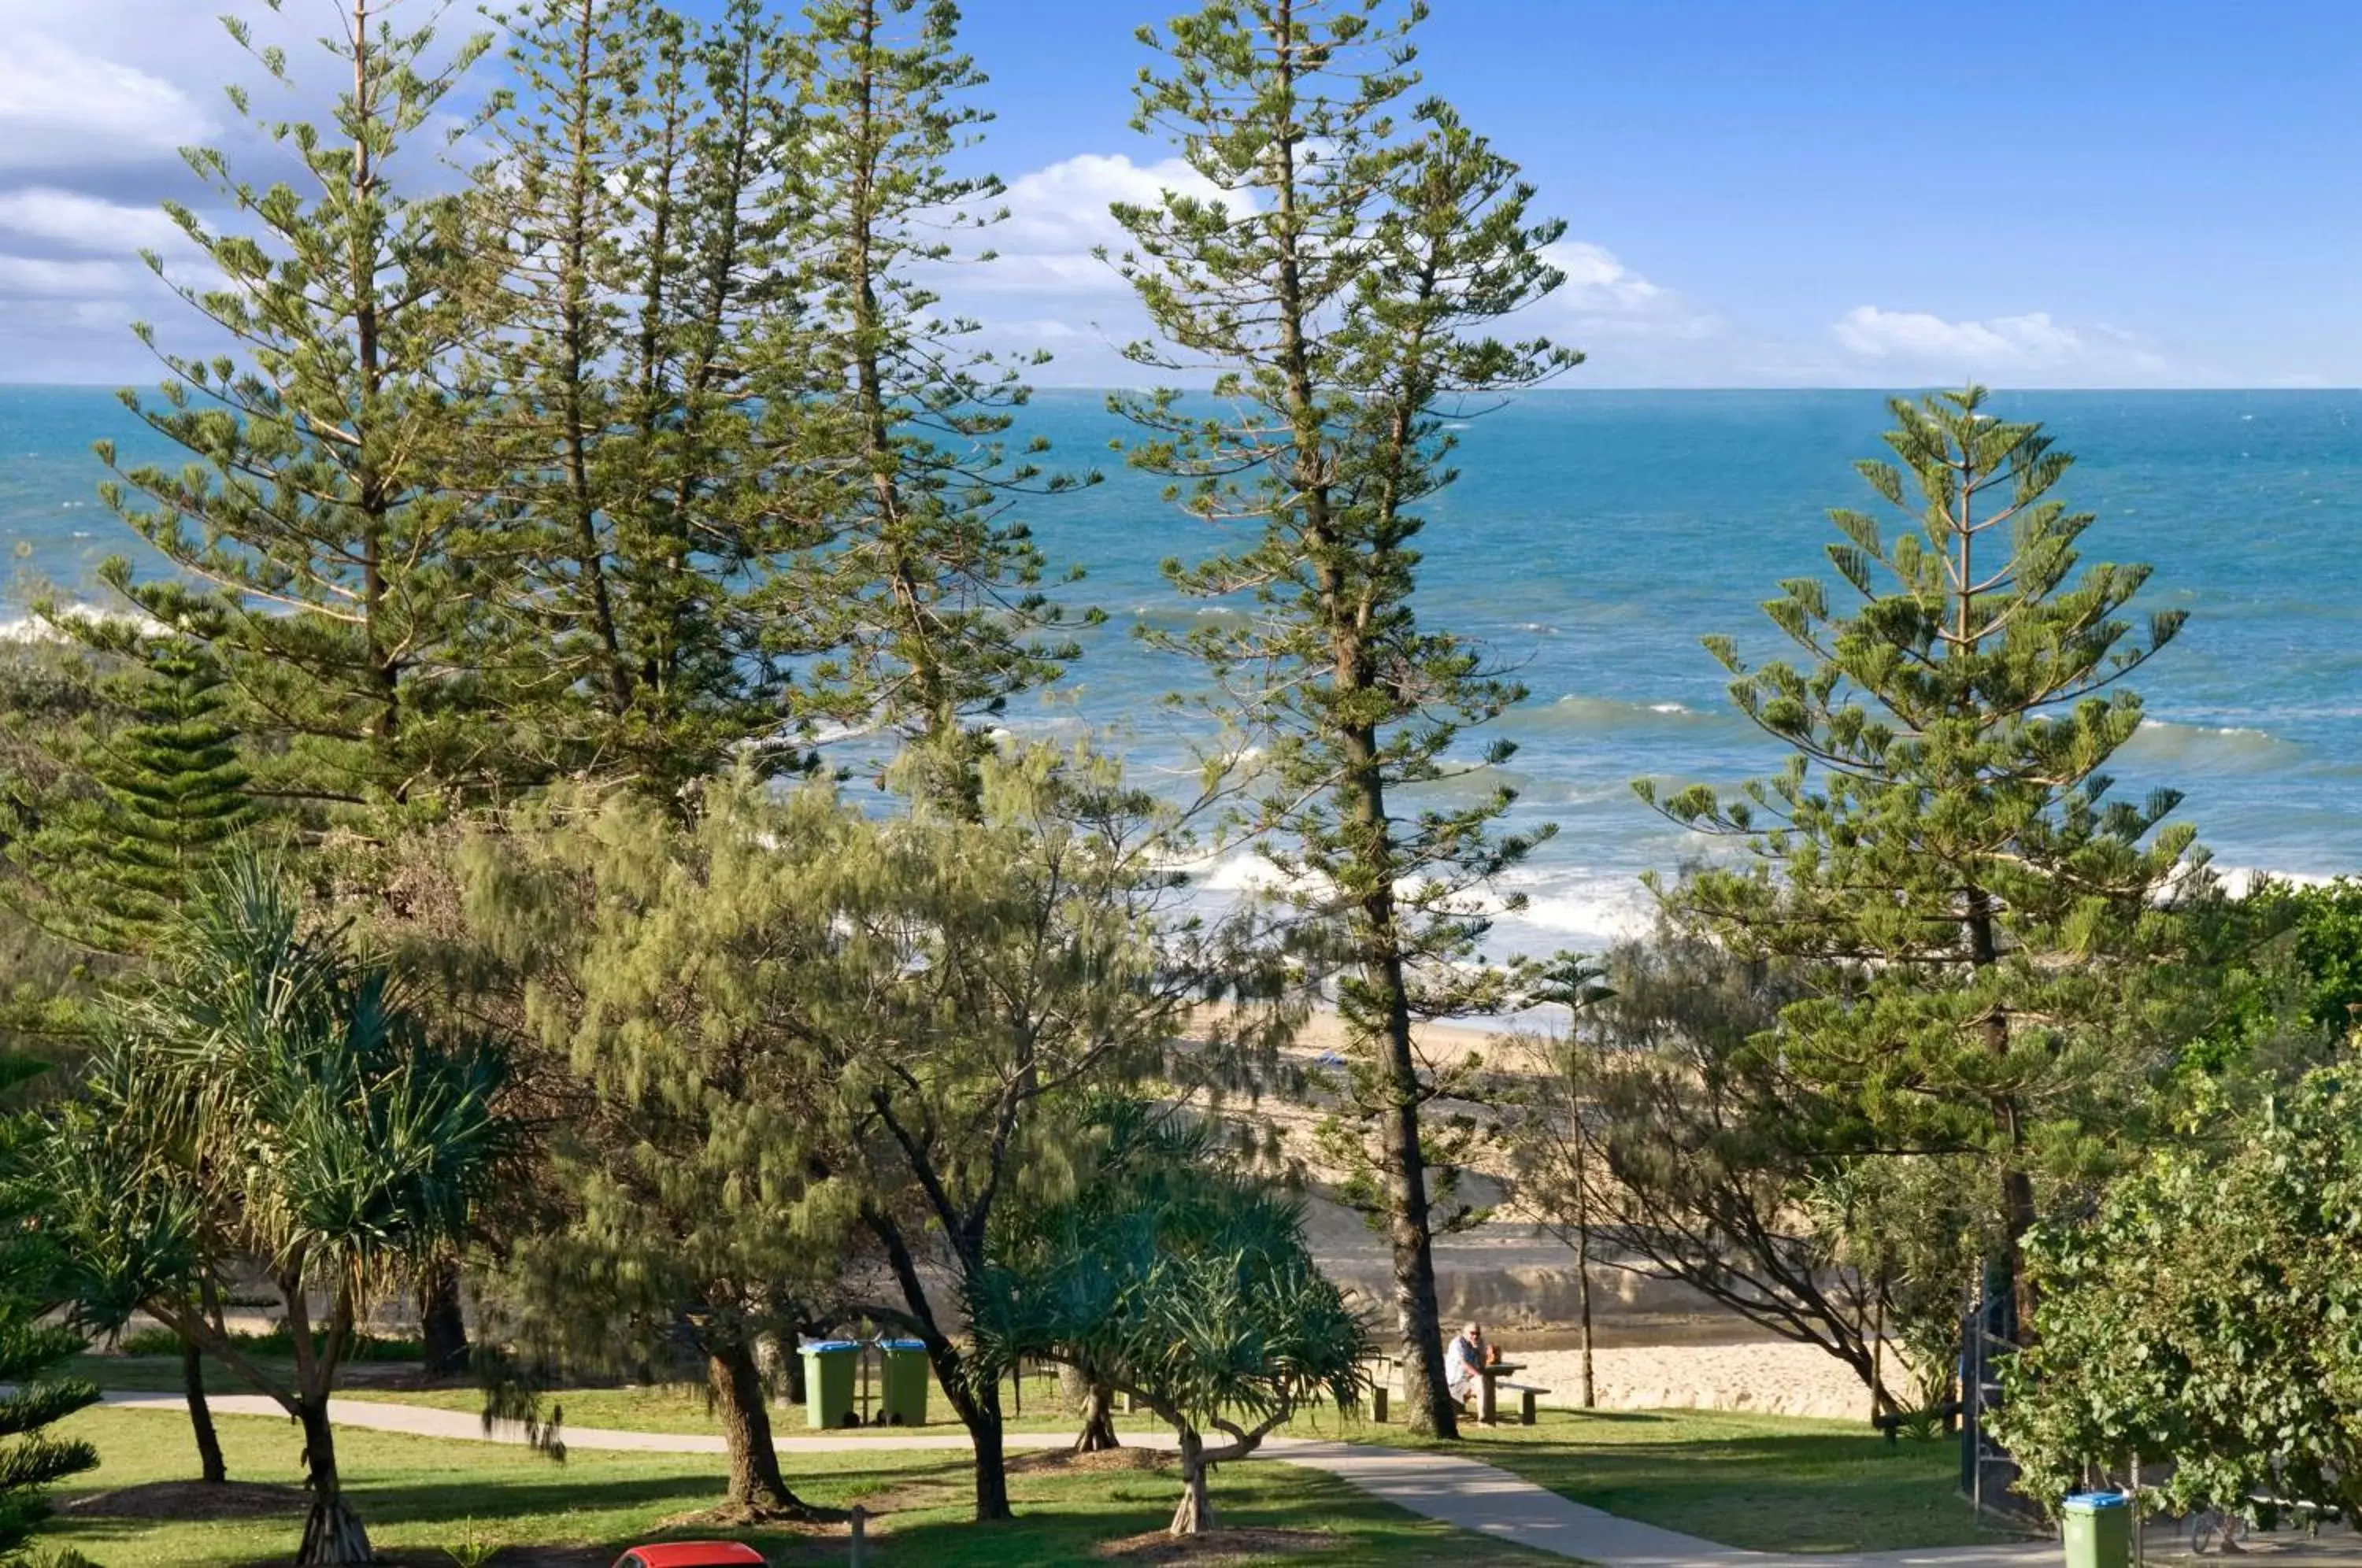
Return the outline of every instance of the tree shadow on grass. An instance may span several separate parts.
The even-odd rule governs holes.
[[[347,1485],[347,1496],[365,1523],[373,1527],[477,1520],[491,1513],[512,1518],[563,1513],[590,1506],[605,1510],[663,1508],[676,1512],[721,1504],[725,1489],[724,1476],[689,1474],[647,1475],[569,1477],[555,1469],[546,1480],[507,1482],[495,1485],[470,1485],[463,1474],[447,1480]]]

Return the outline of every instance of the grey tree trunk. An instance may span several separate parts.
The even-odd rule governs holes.
[[[1184,1492],[1169,1528],[1169,1533],[1176,1537],[1198,1534],[1216,1529],[1216,1518],[1208,1489],[1207,1464],[1203,1457],[1203,1441],[1196,1432],[1185,1429],[1179,1435]]]
[[[1106,1386],[1084,1379],[1079,1404],[1081,1424],[1072,1450],[1076,1454],[1111,1451],[1121,1446],[1113,1423],[1113,1391]]]
[[[734,1343],[710,1348],[708,1355],[709,1387],[728,1451],[729,1478],[725,1507],[733,1512],[752,1518],[811,1518],[813,1513],[788,1486],[779,1468],[762,1381],[750,1347]]]
[[[1594,1323],[1590,1269],[1591,1223],[1587,1148],[1584,1130],[1578,1126],[1574,1146],[1576,1171],[1578,1292],[1579,1296],[1581,1362],[1579,1394],[1581,1408],[1591,1409],[1595,1404]],[[1579,1120],[1582,1110],[1579,1100],[1575,1111]]]
[[[374,1563],[378,1561],[361,1520],[342,1496],[340,1474],[325,1400],[305,1397],[299,1400],[299,1419],[304,1437],[303,1461],[311,1501],[297,1556],[298,1568],[335,1568],[338,1565]]]
[[[421,1328],[423,1369],[428,1376],[452,1375],[467,1370],[469,1349],[456,1264],[448,1258],[438,1258],[422,1268],[416,1285]]]
[[[203,1353],[194,1342],[185,1335],[182,1337],[182,1369],[184,1397],[189,1411],[193,1433],[201,1465],[201,1478],[205,1484],[218,1485],[226,1481],[226,1463],[209,1406],[204,1381]]]

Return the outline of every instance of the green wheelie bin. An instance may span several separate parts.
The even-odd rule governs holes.
[[[808,1425],[815,1430],[833,1430],[855,1424],[854,1407],[855,1381],[861,1346],[850,1339],[805,1342],[800,1348],[805,1372]]]
[[[913,1339],[878,1341],[882,1364],[881,1391],[878,1419],[882,1423],[901,1426],[922,1426],[926,1424],[930,1363],[922,1342]]]
[[[2065,1497],[2062,1506],[2062,1522],[2067,1568],[2125,1568],[2129,1561],[2130,1534],[2133,1512],[2129,1496],[2119,1492],[2074,1494]]]

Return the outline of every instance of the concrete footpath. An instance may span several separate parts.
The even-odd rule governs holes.
[[[1783,1555],[1741,1550],[1619,1517],[1577,1503],[1491,1464],[1453,1454],[1306,1439],[1272,1438],[1262,1446],[1260,1457],[1319,1471],[1407,1511],[1503,1541],[1606,1568],[2025,1568],[2059,1561],[2059,1547],[2048,1541],[1852,1555]],[[448,1440],[523,1443],[525,1430],[515,1423],[487,1424],[469,1412],[343,1397],[329,1404],[335,1425]],[[562,1437],[571,1450],[719,1454],[725,1447],[719,1435],[653,1433],[568,1426]],[[775,1442],[781,1454],[870,1451],[966,1451],[965,1434],[783,1436]],[[259,1395],[220,1395],[209,1401],[216,1414],[286,1418],[281,1407]],[[104,1402],[119,1408],[180,1410],[183,1401],[175,1395],[109,1393]],[[1072,1441],[1063,1432],[1008,1433],[1009,1448],[1057,1448]],[[1144,1448],[1170,1448],[1170,1436],[1126,1433],[1125,1443]]]

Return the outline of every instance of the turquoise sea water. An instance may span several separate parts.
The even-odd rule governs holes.
[[[1635,873],[1676,863],[1700,847],[1641,807],[1628,788],[1637,774],[1732,780],[1775,766],[1778,751],[1730,714],[1700,635],[1728,631],[1757,655],[1779,644],[1757,607],[1783,577],[1825,571],[1826,507],[1868,501],[1850,463],[1881,452],[1883,399],[1871,392],[1564,392],[1531,396],[1461,431],[1462,481],[1430,509],[1422,612],[1518,663],[1532,699],[1500,727],[1521,748],[1508,767],[1525,816],[1559,822],[1561,834],[1515,880],[1532,906],[1503,930],[1504,945],[1536,948],[1597,942],[1640,909]],[[2150,603],[2190,610],[2188,629],[2140,679],[2151,721],[2116,767],[2124,790],[2173,784],[2221,866],[2323,876],[2362,866],[2362,392],[2035,392],[1999,399],[2001,413],[2045,419],[2080,460],[2062,493],[2101,519],[2086,537],[2087,558],[2153,562]],[[1205,612],[1163,587],[1157,562],[1211,547],[1213,530],[1178,516],[1106,448],[1121,431],[1096,392],[1043,392],[1023,419],[1069,466],[1105,466],[1106,484],[1038,504],[1030,514],[1053,558],[1088,569],[1079,596],[1111,612],[1062,693],[1010,714],[1018,731],[1085,722],[1119,724],[1136,768],[1178,768],[1193,736],[1154,700],[1194,676],[1191,667],[1131,639],[1139,620],[1179,624]],[[70,586],[129,537],[95,500],[92,438],[115,435],[128,455],[169,458],[104,391],[0,387],[0,529],[20,569]],[[1210,889],[1238,887],[1253,868],[1240,857],[1205,867]]]

